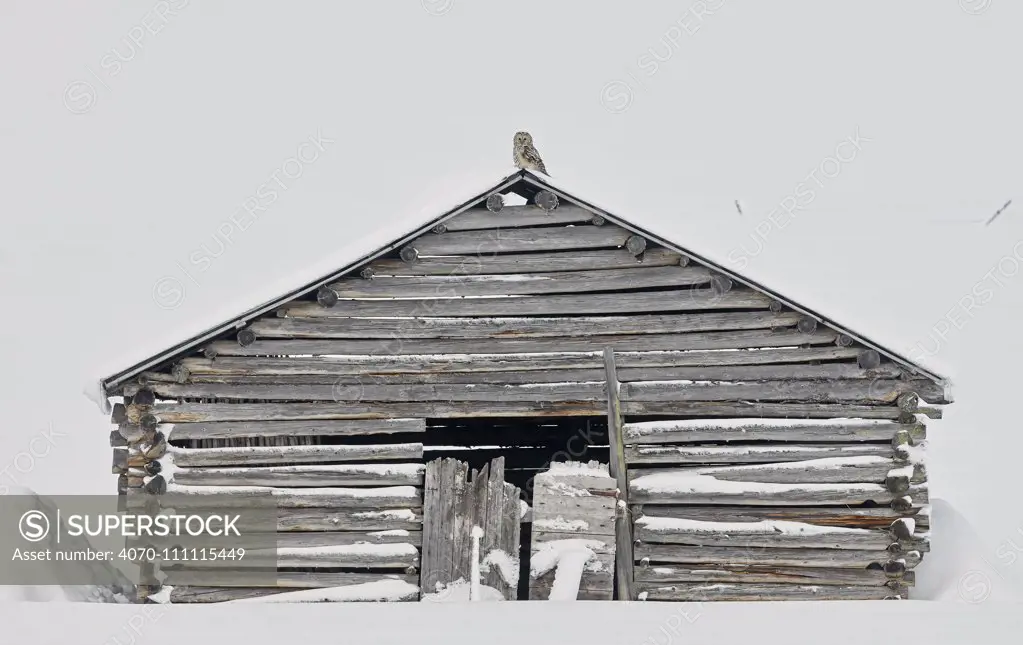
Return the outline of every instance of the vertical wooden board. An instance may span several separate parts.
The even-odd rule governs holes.
[[[440,544],[438,537],[438,525],[437,521],[442,514],[441,505],[441,492],[440,479],[443,467],[442,460],[433,460],[426,465],[424,488],[423,537],[421,550],[420,571],[420,597],[434,590],[438,575],[438,560]]]

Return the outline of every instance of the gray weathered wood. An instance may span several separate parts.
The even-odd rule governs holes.
[[[931,381],[877,380],[851,380],[810,381],[763,381],[752,383],[695,383],[684,381],[644,382],[628,383],[622,386],[622,401],[635,401],[809,401],[835,403],[894,403],[902,393],[909,391],[925,391],[936,397],[943,397],[941,386]]]
[[[825,526],[835,526],[855,528],[888,528],[892,522],[904,516],[914,517],[918,527],[929,527],[929,515],[922,512],[922,508],[911,508],[901,513],[885,507],[869,508],[823,507],[780,507],[758,506],[726,507],[668,506],[660,505],[652,508],[652,513],[661,517],[672,517],[706,521],[729,522],[752,522],[766,520],[775,520],[801,522]],[[642,515],[644,507],[634,506],[632,511],[635,516]]]
[[[422,516],[417,510],[407,509],[357,510],[333,511],[322,509],[278,509],[278,530],[282,532],[293,531],[303,532],[322,531],[358,531],[421,530]]]
[[[178,448],[173,450],[174,464],[181,467],[260,465],[304,463],[326,463],[356,461],[397,460],[417,460],[423,457],[423,443],[402,443],[375,445],[341,445],[250,447],[210,448],[190,449]]]
[[[647,600],[660,600],[682,602],[727,601],[763,601],[796,600],[814,601],[825,600],[878,600],[900,598],[906,593],[904,589],[892,589],[881,586],[851,586],[772,584],[679,584],[665,586],[646,586],[642,592]]]
[[[679,289],[648,292],[602,293],[571,295],[544,295],[501,298],[462,298],[383,300],[342,300],[332,307],[324,307],[316,303],[297,301],[284,307],[288,316],[315,317],[423,317],[596,314],[611,312],[661,312],[724,309],[767,309],[770,298],[749,289],[735,289],[724,294],[715,294],[711,289]]]
[[[603,352],[606,373],[607,393],[607,408],[610,450],[609,473],[616,479],[619,499],[626,505],[621,509],[624,511],[628,503],[628,475],[623,442],[623,420],[620,408],[619,397],[620,386],[617,378],[614,349],[608,346]],[[633,579],[632,532],[632,522],[625,512],[620,512],[616,514],[615,530],[616,542],[615,576],[618,599],[633,599],[632,586]]]
[[[530,295],[564,293],[577,293],[659,287],[691,286],[709,284],[711,280],[710,272],[702,267],[656,267],[539,273],[468,276],[376,277],[370,280],[351,278],[327,285],[338,298],[447,298],[471,296]]]
[[[893,494],[882,485],[869,483],[859,484],[846,483],[838,484],[774,484],[768,487],[751,482],[749,486],[739,486],[734,482],[728,482],[711,491],[666,490],[656,486],[648,485],[649,480],[635,481],[630,482],[630,500],[635,504],[678,504],[788,505],[805,506],[858,505],[867,503],[888,504],[901,494]],[[926,484],[911,486],[908,493],[915,503],[926,504],[928,497]],[[713,484],[712,478],[708,478],[707,484]]]
[[[733,584],[772,583],[830,585],[883,586],[889,582],[883,571],[868,569],[810,567],[790,567],[751,565],[747,566],[731,565],[704,565],[694,566],[657,566],[639,567],[636,571],[637,591],[678,583],[709,583],[716,582]],[[914,571],[909,573],[902,581],[908,586],[915,583]]]
[[[799,460],[871,455],[890,459],[894,459],[894,450],[889,445],[865,444],[838,444],[826,445],[789,444],[785,445],[752,445],[730,446],[713,445],[685,446],[634,445],[626,448],[625,455],[628,465],[653,464],[727,464],[800,461]]]
[[[207,468],[184,468],[174,472],[174,483],[186,485],[225,486],[270,486],[293,487],[356,486],[420,485],[423,479],[422,466],[417,464],[390,464],[382,465],[287,466],[271,467]]]
[[[307,548],[341,546],[363,543],[376,544],[411,544],[419,548],[422,542],[422,532],[418,530],[399,530],[342,531],[290,531],[278,532],[271,535],[247,531],[240,536],[232,536],[231,543],[232,548],[266,548],[276,542],[277,548]],[[210,548],[209,536],[193,536],[184,535],[164,540],[182,548]],[[127,538],[126,547],[144,547],[153,545],[153,539],[142,538]],[[322,509],[314,509],[309,512],[316,512]]]
[[[635,524],[636,539],[645,544],[678,544],[696,546],[728,546],[760,550],[770,548],[805,548],[871,550],[884,550],[895,541],[888,532],[874,529],[837,529],[845,532],[793,534],[780,532],[769,526],[756,525],[751,529],[741,531],[726,525],[717,530],[704,528],[650,528],[639,518]]]
[[[808,548],[758,548],[711,546],[692,546],[640,543],[636,548],[635,556],[636,562],[669,563],[696,565],[729,566],[737,565],[754,566],[815,567],[864,569],[871,565],[881,565],[891,557],[886,550],[816,549]],[[906,563],[909,568],[915,567],[919,559],[908,558]]]
[[[623,401],[622,406],[624,413],[628,415],[650,415],[704,417],[736,417],[741,416],[770,418],[851,418],[874,419],[896,419],[901,416],[899,410],[893,406],[814,403],[779,403],[749,402],[731,403],[709,402],[680,402],[674,401],[656,402]]]
[[[781,463],[769,463],[678,468],[630,468],[630,480],[648,475],[663,473],[694,474],[707,474],[724,481],[796,484],[805,483],[884,483],[890,471],[898,466],[892,460],[878,456],[861,456],[836,459],[829,458],[818,462],[804,460]],[[919,483],[926,480],[922,469],[917,469],[910,481]]]
[[[548,213],[534,205],[521,205],[505,206],[497,213],[482,209],[470,209],[443,222],[448,232],[504,228],[515,228],[561,224],[589,223],[593,216],[592,212],[574,205],[563,204]]]
[[[229,587],[172,585],[173,589],[170,594],[170,600],[172,604],[209,603],[258,598],[296,590],[285,587]],[[410,592],[409,596],[401,599],[401,601],[416,601],[416,592]],[[410,582],[415,584],[415,577],[412,575]],[[382,578],[381,574],[367,574]]]
[[[820,332],[808,335],[793,331],[750,330],[668,334],[632,334],[531,338],[460,339],[318,339],[258,340],[244,347],[228,340],[214,343],[220,356],[296,355],[389,355],[478,354],[564,352],[593,352],[610,345],[618,351],[644,351],[757,348],[803,345],[829,345],[833,339],[833,332]],[[859,384],[858,397],[867,400],[885,400],[893,386],[883,381],[875,381],[868,394],[868,383]],[[928,382],[898,380],[899,393],[914,386],[939,396],[941,388]],[[155,382],[152,387],[165,396],[174,391],[177,384]]]
[[[922,423],[904,424],[889,420],[849,420],[821,422],[794,420],[790,422],[763,422],[751,417],[737,424],[730,420],[717,421],[712,419],[699,421],[687,420],[675,423],[670,421],[626,424],[624,430],[626,445],[643,444],[661,444],[743,441],[825,442],[874,441],[891,441],[899,432],[905,432],[916,444],[926,439],[926,428]]]
[[[174,483],[162,500],[165,506],[180,508],[233,508],[238,507],[273,508],[368,509],[389,509],[418,508],[422,506],[422,497],[420,491],[412,486],[384,486],[373,488],[353,488],[341,487],[318,490],[273,487],[225,488],[213,485],[185,486]],[[129,496],[129,503],[134,506],[143,504],[145,500]]]
[[[473,250],[462,256],[422,257],[414,264],[407,264],[399,260],[381,259],[375,261],[370,265],[378,275],[477,275],[511,273],[586,270],[680,265],[680,254],[663,248],[647,249],[641,258],[637,258],[625,249],[527,253],[523,254],[492,254],[479,255]]]
[[[460,231],[441,234],[427,234],[415,239],[410,245],[417,251],[419,257],[464,254],[513,253],[527,251],[548,251],[622,247],[631,234],[627,230],[611,225],[599,226],[583,225],[579,226],[497,229],[482,231]]]
[[[276,581],[276,587],[261,587],[268,590],[276,589],[283,591],[302,589],[341,587],[387,580],[402,580],[414,585],[418,585],[418,576],[403,574],[360,573],[313,571],[279,571],[274,574]],[[240,570],[231,571],[226,577],[223,571],[215,569],[189,568],[169,568],[166,572],[165,584],[175,586],[196,587],[222,585],[227,578],[233,588],[244,588],[250,585],[258,587],[268,579],[265,572]]]
[[[348,420],[262,421],[257,418],[248,422],[206,423],[175,423],[167,432],[168,440],[207,439],[231,439],[247,437],[300,436],[357,436],[403,432],[420,433],[425,432],[425,421],[421,419],[403,418]]]
[[[428,338],[480,339],[510,337],[521,338],[564,337],[602,335],[671,333],[752,329],[767,329],[791,326],[797,321],[799,315],[792,313],[753,312],[708,312],[695,314],[588,316],[564,317],[438,318],[394,319],[326,318],[267,318],[255,321],[248,327],[261,339],[305,338],[310,339],[335,338],[406,340]],[[882,376],[892,372],[890,367]],[[161,380],[175,381],[169,377]]]

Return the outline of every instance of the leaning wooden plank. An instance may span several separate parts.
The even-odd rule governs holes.
[[[389,460],[417,460],[423,457],[423,443],[399,443],[376,445],[330,445],[298,446],[203,448],[198,449],[172,448],[171,453],[176,466],[184,467],[258,465]]]
[[[431,256],[465,254],[511,253],[527,251],[548,251],[622,247],[632,233],[614,225],[596,226],[585,226],[521,228],[504,230],[500,229],[487,231],[463,231],[440,234],[426,234],[414,240],[410,245],[417,251],[419,256]]]
[[[559,352],[546,354],[523,354],[356,356],[286,357],[219,357],[214,360],[203,358],[185,358],[181,364],[191,375],[368,375],[436,373],[473,373],[499,371],[603,369],[602,355],[598,352],[574,353]],[[856,358],[857,350],[845,347],[814,347],[747,351],[702,351],[616,352],[616,361],[622,368],[697,367],[786,364],[814,361]]]
[[[643,543],[679,544],[697,546],[726,546],[756,548],[813,548],[871,550],[884,550],[896,540],[885,530],[837,527],[829,527],[791,521],[763,520],[755,522],[723,522],[661,517],[644,515],[635,520],[636,539]]]
[[[246,422],[214,423],[181,423],[161,429],[170,440],[209,439],[229,439],[253,437],[294,436],[356,436],[405,432],[416,433],[425,432],[425,421],[421,419],[389,419],[278,421],[262,421],[258,419]]]
[[[707,288],[638,292],[565,295],[512,296],[505,298],[456,298],[388,300],[342,300],[332,307],[324,307],[316,303],[297,301],[281,308],[288,316],[323,317],[423,317],[598,314],[610,312],[662,312],[725,309],[769,309],[770,297],[748,289],[733,289],[722,294]]]
[[[626,462],[631,466],[642,464],[729,464],[798,461],[833,457],[872,456],[893,459],[895,450],[889,445],[864,443],[860,444],[841,444],[827,445],[805,444],[767,445],[741,445],[737,446],[717,445],[678,446],[638,445],[628,446],[625,451]]]
[[[191,398],[207,398],[245,400],[258,399],[274,401],[397,401],[401,402],[420,401],[494,401],[501,402],[530,401],[604,401],[604,383],[591,382],[587,383],[553,383],[510,385],[439,384],[371,385],[362,384],[342,385],[268,385],[162,384],[154,385],[154,389],[168,396]]]
[[[562,204],[552,211],[548,212],[532,204],[506,206],[496,213],[483,209],[471,209],[444,221],[442,225],[449,232],[469,230],[508,228],[515,228],[564,224],[589,223],[594,216],[593,212],[574,205]]]
[[[349,278],[326,286],[339,298],[449,298],[471,296],[491,296],[528,295],[627,290],[645,288],[690,286],[710,284],[711,278],[710,271],[702,267],[667,266],[638,269],[605,269],[601,270],[470,276],[450,276]]]
[[[568,352],[588,352],[611,346],[617,351],[662,351],[708,349],[738,349],[831,344],[838,335],[829,330],[806,334],[791,330],[738,330],[671,334],[630,334],[536,338],[457,339],[388,339],[258,340],[244,346],[232,341],[218,341],[211,344],[212,350],[219,356],[308,355],[395,355],[537,353]],[[868,398],[867,386],[876,383],[873,391],[880,397],[890,389],[890,384],[873,380],[870,384],[862,383],[860,398]],[[669,385],[651,384],[646,388],[633,394],[651,400],[649,392],[662,392],[670,389]],[[177,384],[155,383],[150,387],[165,397]],[[914,382],[896,381],[903,391],[908,391]]]
[[[634,415],[704,417],[737,417],[825,418],[897,419],[901,416],[901,412],[896,406],[813,403],[800,403],[740,402],[736,403],[716,402],[678,402],[674,401],[656,402],[622,401],[623,414]]]
[[[664,473],[649,474],[630,481],[630,499],[633,504],[713,504],[798,505],[802,506],[875,503],[888,504],[903,494],[893,494],[882,484],[864,483],[776,483],[729,481],[704,474],[667,469]],[[916,501],[926,490],[926,484],[911,486],[907,494]]]
[[[694,419],[657,421],[626,424],[624,429],[626,444],[666,444],[708,442],[752,441],[815,442],[891,441],[901,432],[905,432],[915,444],[925,440],[925,425],[918,423],[904,424],[889,420],[868,420],[837,417],[824,420],[742,418],[728,419]]]
[[[720,601],[835,600],[880,600],[901,597],[899,590],[875,586],[849,586],[774,584],[722,584],[679,584],[667,586],[649,586],[640,593],[640,598],[646,600],[684,601],[689,602]]]
[[[806,483],[884,483],[889,472],[901,466],[892,460],[878,455],[864,455],[860,456],[832,457],[783,462],[679,468],[630,468],[630,481],[648,476],[670,477],[675,476],[681,479],[708,476],[723,481],[793,484]],[[910,466],[908,471],[912,473],[911,481],[918,483],[925,480],[923,469]]]
[[[759,548],[704,546],[692,546],[640,543],[636,548],[635,557],[637,563],[671,563],[695,565],[728,566],[740,565],[751,566],[816,567],[864,569],[872,565],[882,565],[891,558],[891,554],[883,550],[813,549],[805,548]],[[906,559],[907,568],[914,568],[919,562],[919,557]]]
[[[162,423],[202,422],[209,421],[302,420],[386,418],[392,415],[441,418],[522,416],[594,416],[604,409],[603,401],[577,402],[573,401],[559,402],[420,402],[300,403],[279,403],[257,404],[240,403],[214,404],[191,403],[175,404],[157,404],[153,410]],[[733,407],[731,417],[738,410]]]
[[[522,338],[563,337],[620,334],[642,334],[765,329],[794,326],[801,316],[795,312],[752,311],[748,312],[709,312],[697,314],[664,314],[557,317],[439,318],[386,318],[382,319],[338,318],[267,318],[254,321],[247,328],[259,338],[365,338],[402,339],[449,338],[476,339],[509,337]],[[173,382],[170,374],[160,380]]]
[[[370,264],[370,268],[378,275],[475,275],[531,272],[566,271],[680,265],[681,257],[678,253],[662,248],[647,249],[640,258],[623,248],[607,250],[585,250],[515,254],[477,254],[474,249],[469,255],[455,256],[421,257],[411,264],[398,259],[379,259]]]
[[[929,527],[929,515],[920,508],[912,508],[905,511],[896,511],[888,507],[864,508],[832,507],[773,507],[755,506],[733,507],[665,506],[660,505],[651,509],[652,513],[660,517],[679,518],[706,521],[729,522],[753,522],[765,520],[777,520],[807,523],[824,526],[834,526],[856,528],[873,528],[888,529],[894,521],[902,517],[913,517],[917,527]],[[634,507],[633,512],[634,516],[642,515],[645,507]]]
[[[260,486],[241,486],[185,485],[172,481],[161,499],[165,504],[180,508],[196,508],[249,507],[273,503],[278,508],[367,509],[418,508],[422,506],[422,495],[420,490],[413,486],[385,486],[369,488],[332,487],[322,488],[287,488]],[[128,497],[129,506],[143,505],[151,498],[144,495]]]
[[[792,381],[786,380],[745,383],[713,383],[685,381],[641,382],[622,384],[622,401],[722,401],[745,400],[770,401],[860,402],[877,404],[894,402],[904,393],[915,392],[943,399],[943,387],[933,381],[881,380],[869,380]]]
[[[260,602],[299,602],[302,598],[296,599],[288,588],[268,587],[177,586],[172,586],[170,600],[172,604],[201,603],[253,600]],[[337,588],[325,589],[322,597],[305,598],[305,602],[336,601],[338,597],[346,597],[351,601],[415,601],[418,596],[418,589],[413,582],[400,579],[358,584]]]
[[[272,575],[276,578],[276,588],[284,590],[292,589],[340,587],[384,580],[402,580],[411,584],[418,584],[418,576],[409,574],[392,574],[349,572],[305,571],[278,571]],[[264,572],[240,570],[230,571],[227,575],[220,569],[186,568],[173,568],[165,571],[166,577],[163,584],[175,586],[206,586],[227,585],[234,587],[262,586],[267,580],[268,574]],[[264,587],[270,589],[275,587]]]
[[[421,485],[423,480],[423,466],[419,464],[363,464],[361,465],[244,467],[234,468],[182,468],[174,472],[172,481],[177,484],[200,486],[270,486],[293,487],[358,486]]]
[[[765,566],[761,565],[714,565],[705,564],[697,566],[649,566],[636,568],[636,583],[639,592],[649,588],[665,586],[672,583],[709,583],[716,582],[736,584],[765,583],[872,586],[885,586],[890,580],[883,570],[842,568]],[[909,571],[899,581],[910,587],[915,583],[915,572]]]

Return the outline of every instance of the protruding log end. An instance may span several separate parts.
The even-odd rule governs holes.
[[[165,480],[162,475],[156,475],[146,483],[143,487],[146,493],[153,495],[162,495],[166,493],[167,485]]]
[[[797,323],[797,328],[801,333],[808,334],[812,334],[817,330],[818,321],[808,316],[802,316]]]
[[[897,579],[902,578],[906,571],[906,565],[905,560],[897,559],[895,560],[890,560],[884,564],[883,569],[886,575],[890,579]]]
[[[129,445],[140,441],[145,437],[146,433],[139,425],[124,423],[119,425],[117,432]]]
[[[687,267],[691,262],[691,260],[688,256],[684,255],[680,255],[679,266],[683,267]]]
[[[360,273],[361,277],[368,280],[372,279],[376,275],[376,271],[371,267],[367,266],[362,269]]]
[[[541,190],[536,195],[534,199],[535,204],[546,212],[549,213],[558,207],[559,201],[556,195],[549,191],[545,190]]]
[[[894,446],[893,450],[895,462],[906,463],[910,460],[911,456],[909,449],[908,444],[899,444]]]
[[[128,466],[128,451],[125,449],[115,449],[113,452],[111,472],[114,474],[119,474],[127,472]]]
[[[153,405],[156,400],[156,395],[152,390],[146,389],[140,389],[132,396],[132,404],[135,405],[146,406]]]
[[[901,541],[906,541],[912,539],[913,535],[913,527],[910,521],[906,518],[899,518],[890,525],[890,532],[895,539]]]
[[[836,345],[843,347],[849,347],[853,345],[854,339],[850,336],[846,334],[839,334],[836,340]]]
[[[496,193],[489,196],[486,201],[486,208],[490,211],[495,213],[501,211],[504,205],[504,200],[501,194]]]
[[[647,246],[647,240],[641,236],[635,235],[630,235],[626,241],[625,246],[630,253],[637,256],[644,252]]]
[[[893,449],[903,445],[909,444],[911,440],[909,432],[905,430],[900,430],[896,432],[892,439],[892,443]]]
[[[118,476],[117,483],[117,491],[118,495],[126,495],[128,490],[128,478],[126,473],[123,473]]]
[[[780,301],[776,300],[772,300],[769,305],[770,311],[774,313],[779,313],[783,311],[784,307]]]
[[[442,234],[447,233],[448,229],[446,225],[442,223],[436,225],[431,229],[432,233],[437,234]]]
[[[328,308],[335,306],[339,299],[336,292],[332,289],[326,286],[322,286],[317,292],[316,298],[319,305],[323,307]]]
[[[211,360],[216,358],[217,354],[216,350],[211,346],[204,347],[203,352],[204,357]]]
[[[419,254],[416,248],[411,245],[405,245],[399,252],[399,257],[403,262],[411,264],[417,261]]]
[[[596,226],[601,226],[605,224],[605,219],[601,215],[595,214],[591,218],[590,223]]]
[[[121,435],[119,431],[115,430],[110,432],[109,440],[110,446],[114,448],[123,447],[127,447],[128,443],[126,439]]]
[[[139,426],[148,433],[155,431],[158,424],[159,424],[159,420],[155,415],[149,414],[143,414],[139,420]]]
[[[732,289],[733,285],[733,281],[727,276],[715,273],[711,277],[711,288],[714,293],[718,295],[724,294]]]
[[[900,395],[897,400],[897,406],[902,412],[912,413],[918,410],[920,401],[919,396],[913,392],[908,392]]]
[[[157,431],[147,445],[140,446],[140,451],[145,458],[149,460],[154,460],[163,457],[166,453],[168,448],[166,438],[163,432]]]
[[[117,403],[112,406],[111,423],[114,424],[122,424],[127,422],[126,406],[121,403]]]
[[[895,472],[887,474],[885,482],[886,489],[893,494],[901,494],[907,492],[910,487],[910,478],[908,475]]]
[[[857,357],[857,364],[862,369],[874,369],[880,366],[881,361],[879,352],[870,348],[862,350]]]
[[[893,511],[902,513],[910,511],[912,509],[913,503],[911,497],[907,496],[904,496],[893,499],[890,505]]]
[[[255,332],[247,328],[239,331],[236,336],[236,340],[240,346],[245,347],[252,345],[256,340],[256,336]]]
[[[177,383],[187,383],[190,376],[189,370],[182,363],[176,363],[171,370],[171,375]]]
[[[162,470],[162,464],[158,461],[152,461],[147,463],[143,467],[143,471],[147,474],[153,476],[158,475]]]

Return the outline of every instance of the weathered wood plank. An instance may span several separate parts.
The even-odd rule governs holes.
[[[423,517],[423,537],[421,551],[421,596],[436,589],[436,584],[446,578],[443,574],[446,568],[439,563],[443,549],[440,540],[440,520],[443,513],[442,491],[443,472],[443,460],[437,459],[426,463],[424,482],[424,509],[427,509]]]
[[[600,353],[560,353],[534,354],[393,356],[249,357],[219,357],[215,360],[200,358],[186,358],[181,363],[194,376],[206,374],[234,375],[370,375],[420,373],[440,373],[539,370],[586,369],[604,369]],[[620,369],[666,367],[700,367],[787,364],[818,360],[847,359],[856,355],[855,348],[831,347],[724,352],[718,351],[636,352],[616,352],[616,361]]]
[[[383,419],[276,421],[263,421],[258,418],[245,422],[234,421],[226,423],[178,423],[163,430],[169,440],[222,439],[231,439],[249,437],[300,436],[359,436],[376,434],[405,433],[425,433],[425,419]]]
[[[420,530],[391,529],[387,530],[355,531],[292,531],[280,532],[269,535],[246,531],[243,535],[233,537],[231,543],[234,548],[264,548],[276,542],[278,548],[308,548],[342,546],[362,543],[373,544],[411,544],[417,547],[422,545],[422,534]],[[194,536],[183,535],[174,537],[172,543],[182,548],[209,548],[210,538],[204,535]],[[151,545],[152,540],[145,537],[139,538],[128,538],[126,544],[131,547],[143,547]]]
[[[610,449],[609,472],[616,479],[618,498],[624,503],[619,513],[616,506],[615,523],[616,552],[615,569],[616,591],[620,599],[633,599],[633,548],[632,521],[625,512],[629,501],[628,492],[628,475],[623,443],[623,421],[619,397],[621,389],[617,376],[614,349],[610,346],[603,349],[607,388],[607,408]]]
[[[618,351],[651,351],[764,348],[804,345],[830,345],[834,340],[835,332],[824,330],[808,335],[790,330],[737,330],[733,331],[701,332],[673,334],[633,334],[532,338],[460,339],[388,339],[258,340],[246,346],[230,341],[216,341],[211,346],[218,356],[302,355],[397,355],[591,352],[609,346]],[[868,385],[874,386],[870,392],[880,398],[893,387],[889,382],[873,381],[860,387],[862,398],[868,398]],[[166,392],[173,391],[176,384],[155,382],[151,387],[159,394],[167,396]],[[669,387],[665,385],[636,392],[634,396],[648,396]],[[921,382],[893,381],[904,391]],[[933,394],[939,390],[930,389],[925,390]]]
[[[343,510],[335,511],[324,509],[278,509],[278,530],[282,532],[292,531],[301,532],[326,531],[383,531],[402,530],[409,531],[421,529],[422,516],[418,509]]]
[[[391,574],[314,571],[278,571],[274,574],[276,578],[276,589],[284,591],[296,589],[340,587],[375,582],[382,580],[402,580],[414,585],[418,585],[418,576],[407,574]],[[195,587],[225,585],[236,588],[254,586],[269,590],[275,588],[262,586],[267,580],[268,574],[264,572],[240,570],[231,571],[225,575],[224,571],[220,569],[186,568],[166,569],[165,584],[175,586],[188,586]]]
[[[732,446],[716,445],[682,446],[634,445],[625,448],[626,461],[629,465],[650,464],[729,464],[802,461],[806,459],[814,459],[857,456],[876,456],[888,459],[894,459],[894,450],[890,445],[878,444],[835,444],[829,445],[789,444],[785,445],[750,445]]]
[[[599,250],[578,250],[574,251],[481,255],[474,250],[463,256],[422,257],[410,264],[398,259],[379,259],[369,265],[376,274],[401,276],[422,275],[473,275],[557,271],[567,271],[680,265],[681,257],[678,253],[662,248],[653,248],[645,251],[641,260],[625,249]]]
[[[721,481],[791,484],[810,483],[884,483],[889,472],[901,466],[892,460],[873,455],[754,464],[677,468],[635,468],[630,470],[630,481],[646,476],[699,476],[706,475]],[[916,468],[911,481],[918,483],[926,480],[922,469]]]
[[[884,586],[890,581],[884,571],[875,569],[829,568],[817,567],[790,567],[751,565],[747,566],[727,565],[701,565],[697,567],[687,566],[658,566],[640,567],[636,569],[636,586],[638,592],[675,583],[705,583],[716,582],[734,584],[771,583],[870,586]],[[900,581],[908,586],[915,584],[915,572],[909,571]]]
[[[788,548],[760,548],[650,544],[641,543],[636,548],[636,562],[672,563],[693,565],[730,566],[734,565],[753,566],[810,567],[864,569],[871,565],[883,565],[892,556],[885,550],[820,549]],[[906,560],[909,568],[915,567],[919,561],[911,558]]]
[[[549,212],[530,204],[505,206],[497,213],[484,209],[471,209],[444,221],[443,224],[448,232],[504,228],[515,228],[563,224],[590,223],[595,213],[574,205],[564,204]]]
[[[328,548],[292,548],[276,550],[278,567],[381,569],[389,568],[402,569],[419,566],[419,550],[409,544],[392,544],[383,546],[372,544],[354,544]],[[253,553],[253,557],[261,554]]]
[[[895,403],[902,393],[920,391],[943,400],[943,387],[931,381],[880,380],[876,379],[871,381],[858,380],[802,381],[761,381],[753,383],[694,383],[686,381],[642,382],[623,384],[622,391],[622,401],[731,401],[736,400],[783,401],[848,402]]]
[[[328,463],[354,461],[399,460],[420,460],[423,455],[423,443],[401,443],[377,445],[335,445],[254,447],[202,448],[197,449],[173,448],[172,454],[175,465],[182,467],[259,465],[310,463]]]
[[[175,484],[203,486],[262,486],[295,487],[360,486],[421,485],[423,481],[423,467],[418,464],[390,464],[382,465],[364,464],[360,465],[248,467],[230,468],[183,468],[176,471],[172,477]]]
[[[902,415],[896,406],[813,403],[778,403],[748,402],[730,403],[708,402],[652,402],[622,401],[623,412],[627,415],[652,415],[699,417],[736,417],[740,416],[768,418],[836,418],[886,419],[897,419]]]
[[[663,506],[658,505],[652,512],[661,517],[683,518],[704,521],[733,522],[752,522],[766,520],[774,520],[802,522],[824,526],[834,526],[856,528],[876,528],[887,529],[893,522],[901,517],[913,517],[918,527],[925,528],[929,526],[929,514],[922,512],[922,508],[912,508],[902,513],[887,507],[867,508],[828,507],[772,507],[760,506],[726,507]],[[634,508],[633,513],[637,517],[643,513],[642,507]]]
[[[280,594],[295,590],[287,587],[231,587],[174,585],[170,594],[171,604],[202,603],[213,603],[256,598]],[[408,597],[402,598],[401,601],[412,601],[416,600],[417,593],[410,593]],[[376,580],[385,577],[380,574],[365,574],[375,576]],[[415,579],[413,575],[410,584],[415,584]]]
[[[273,505],[278,508],[367,509],[418,508],[422,506],[422,493],[414,486],[386,486],[371,488],[356,488],[340,487],[303,489],[256,486],[244,488],[234,487],[228,488],[206,485],[190,486],[171,483],[161,501],[166,505],[178,508],[209,508],[260,507]],[[129,496],[129,505],[143,505],[149,500],[144,496]]]
[[[832,419],[820,422],[797,420],[767,421],[755,418],[661,421],[626,424],[624,430],[626,444],[667,444],[709,442],[752,441],[817,442],[891,441],[901,432],[905,432],[915,444],[925,440],[925,425],[918,423],[904,424],[889,420],[857,420],[838,416]]]
[[[633,480],[630,484],[630,501],[635,504],[703,504],[722,505],[726,504],[745,505],[791,505],[806,506],[859,505],[871,502],[878,504],[889,504],[902,494],[894,494],[880,484],[865,483],[815,484],[794,484],[723,481],[710,476],[697,476],[692,485],[672,480],[658,480],[659,475],[651,475],[646,478]],[[912,499],[914,504],[927,504],[927,484],[913,485],[907,493]]]
[[[596,226],[584,225],[579,226],[502,229],[483,231],[459,231],[440,234],[427,234],[419,237],[410,244],[418,253],[418,257],[463,254],[512,253],[528,251],[549,251],[622,247],[630,235],[629,231],[613,225]]]
[[[599,314],[610,312],[662,312],[725,309],[769,309],[770,297],[748,289],[735,289],[719,295],[709,288],[641,292],[522,296],[502,298],[459,298],[386,300],[342,300],[332,307],[324,307],[318,304],[298,301],[282,307],[287,316],[314,317],[429,317]]]
[[[800,317],[794,312],[753,311],[749,312],[709,312],[697,314],[634,315],[554,317],[445,318],[387,319],[333,318],[267,318],[254,321],[248,328],[259,338],[294,338],[411,339],[444,338],[479,339],[508,337],[523,338],[564,337],[621,334],[644,334],[779,328],[794,326]]]
[[[883,550],[896,541],[888,532],[875,529],[853,529],[838,527],[816,527],[807,524],[805,531],[784,532],[771,523],[722,523],[644,516],[635,520],[635,537],[643,544],[678,544],[696,546],[713,546],[762,549],[771,548],[804,548],[827,549]]]
[[[796,600],[814,601],[825,600],[880,600],[900,597],[903,592],[886,587],[777,584],[680,584],[666,586],[648,586],[641,592],[645,600],[654,600],[686,602],[723,601],[763,601]]]
[[[711,273],[703,267],[666,266],[658,267],[516,274],[503,274],[472,276],[374,277],[370,279],[348,278],[326,286],[339,298],[449,298],[475,296],[529,295],[627,290],[645,288],[691,286],[710,284]]]

